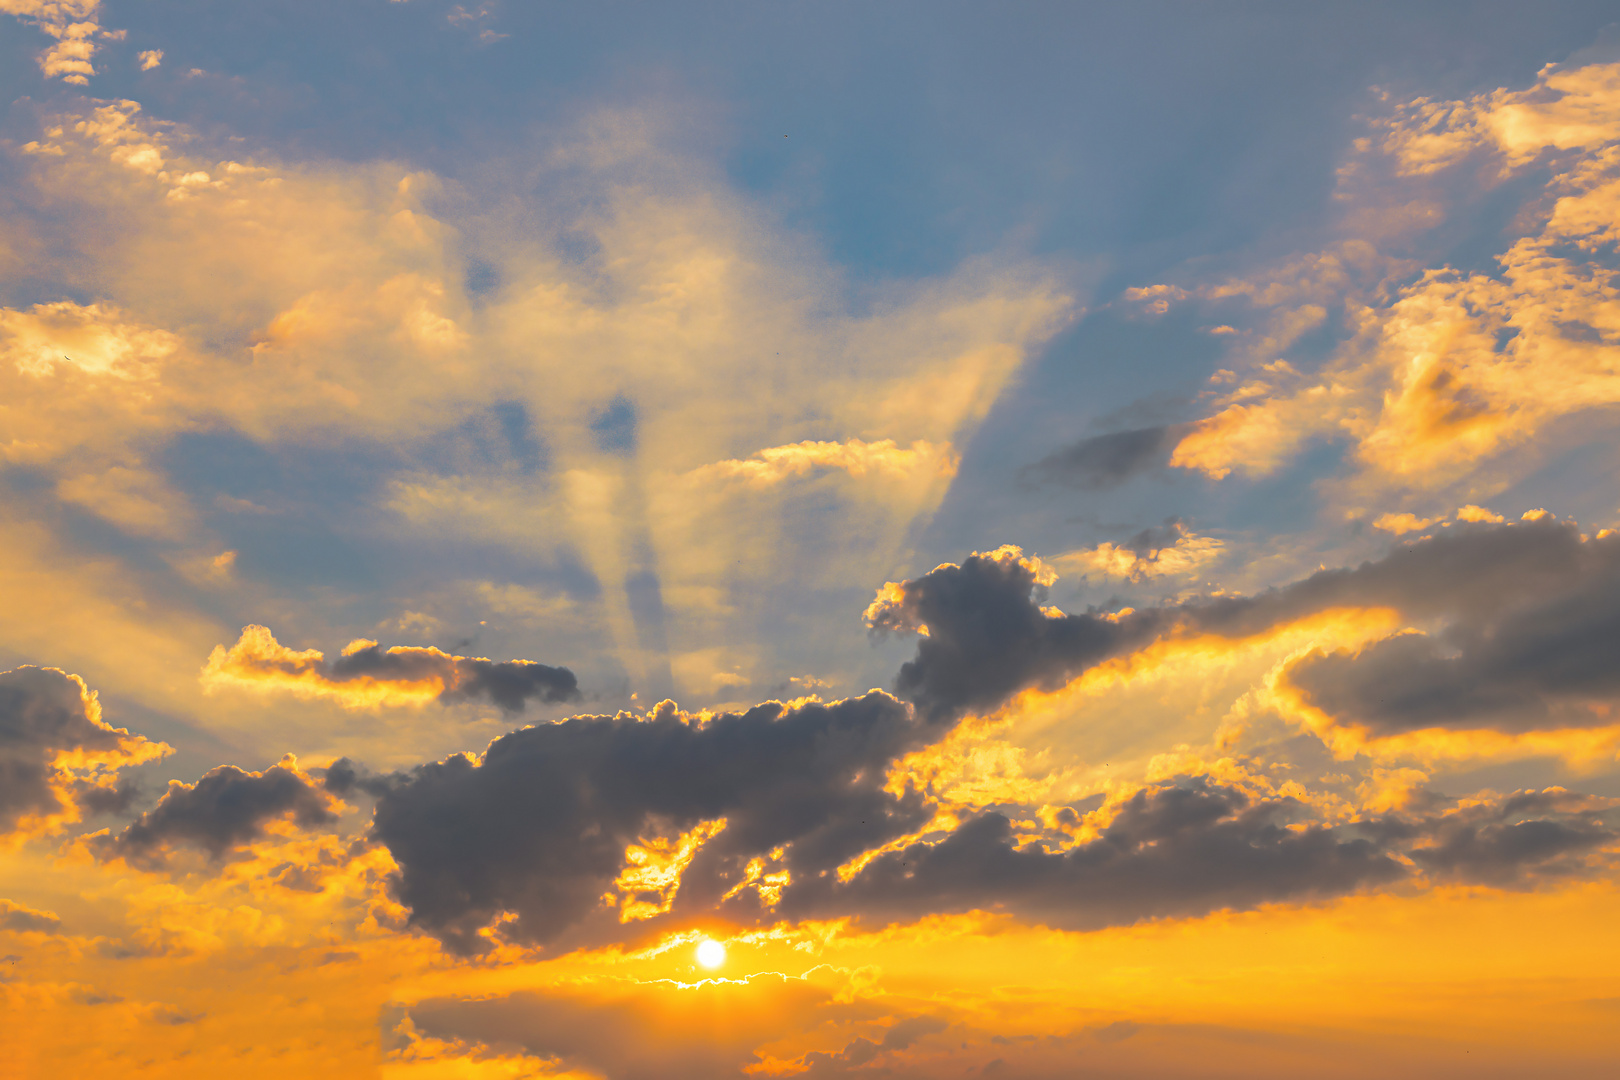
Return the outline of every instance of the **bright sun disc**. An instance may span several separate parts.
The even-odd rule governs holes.
[[[724,962],[726,955],[726,949],[720,942],[712,940],[703,940],[697,947],[696,958],[699,964],[707,968],[713,969],[719,966]]]

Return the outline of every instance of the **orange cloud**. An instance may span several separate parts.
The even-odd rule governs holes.
[[[673,838],[662,837],[642,838],[638,843],[627,845],[624,855],[624,868],[613,884],[619,892],[620,922],[645,919],[669,912],[676,898],[684,872],[702,846],[726,828],[727,820],[722,818],[713,821],[703,822]],[[759,876],[755,871],[750,880],[758,880]]]
[[[1093,549],[1072,551],[1052,557],[1048,562],[1058,571],[1138,582],[1152,578],[1198,574],[1223,555],[1225,543],[1219,539],[1182,532],[1167,546],[1142,550],[1106,542]]]
[[[1378,529],[1390,532],[1398,536],[1426,529],[1442,520],[1442,518],[1420,518],[1409,512],[1397,513],[1386,513],[1373,521],[1373,526]]]
[[[97,48],[96,40],[122,40],[125,31],[106,31],[97,22],[99,0],[0,0],[0,11],[33,24],[57,42],[39,55],[38,62],[45,77],[60,77],[65,82],[82,86],[96,73],[92,61]]]
[[[1355,650],[1318,646],[1298,653],[1269,674],[1263,697],[1264,702],[1318,736],[1341,761],[1363,755],[1382,762],[1504,761],[1536,757],[1559,758],[1575,769],[1589,770],[1620,760],[1620,722],[1564,726],[1550,725],[1522,731],[1505,730],[1487,723],[1419,727],[1397,732],[1381,731],[1351,715],[1335,715],[1321,708],[1289,678],[1292,669],[1315,658],[1357,655]],[[1613,714],[1613,710],[1598,704],[1589,718],[1600,720]]]
[[[0,673],[0,775],[5,777],[4,799],[0,799],[0,848],[15,848],[31,838],[52,834],[82,819],[87,809],[116,808],[129,800],[115,785],[118,771],[158,759],[172,752],[170,747],[105,723],[97,695],[79,677],[54,668],[25,667]]]
[[[1223,478],[1235,470],[1260,474],[1276,470],[1313,438],[1347,438],[1366,483],[1436,489],[1458,482],[1486,461],[1553,436],[1560,419],[1620,401],[1620,310],[1613,302],[1614,273],[1595,253],[1619,235],[1620,183],[1612,147],[1620,140],[1620,63],[1544,71],[1533,89],[1485,94],[1467,103],[1415,102],[1394,110],[1381,143],[1362,150],[1398,161],[1406,184],[1453,165],[1472,152],[1495,155],[1504,170],[1523,169],[1545,151],[1553,154],[1544,194],[1551,208],[1497,256],[1499,271],[1491,275],[1434,267],[1398,288],[1392,303],[1377,294],[1412,276],[1414,266],[1373,253],[1356,255],[1367,284],[1286,264],[1267,278],[1196,289],[1199,297],[1246,296],[1280,329],[1248,351],[1255,369],[1269,364],[1302,327],[1319,324],[1329,306],[1343,307],[1351,334],[1332,360],[1304,381],[1278,380],[1263,373],[1214,399],[1215,412],[1191,427],[1171,455],[1171,464]]]
[[[857,478],[869,476],[893,480],[913,480],[924,482],[954,476],[959,459],[948,444],[936,445],[919,439],[906,449],[899,448],[891,438],[869,443],[857,438],[842,442],[810,441],[759,450],[750,459],[721,461],[700,469],[697,473],[739,478],[756,485],[775,484],[790,476],[806,476],[819,469],[837,469]]]
[[[562,701],[579,696],[570,671],[524,660],[501,662],[449,654],[432,647],[397,646],[386,649],[365,638],[348,643],[340,657],[329,664],[320,650],[292,650],[280,644],[268,628],[250,624],[230,649],[216,645],[199,677],[206,691],[236,686],[265,692],[279,691],[334,700],[350,709],[441,701],[488,699],[509,712],[521,711],[527,700]]]

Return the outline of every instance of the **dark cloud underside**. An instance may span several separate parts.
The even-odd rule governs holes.
[[[199,848],[215,860],[263,836],[266,823],[284,817],[305,828],[335,821],[330,798],[294,771],[279,765],[255,774],[224,765],[207,773],[193,786],[174,781],[155,807],[118,834],[95,839],[92,846],[101,859],[122,858],[141,866],[160,867],[171,849],[182,846]]]
[[[977,555],[900,584],[897,595],[875,604],[870,614],[875,631],[927,630],[913,659],[902,667],[895,688],[934,720],[995,708],[1024,688],[1056,689],[1096,664],[1180,631],[1241,638],[1334,607],[1391,607],[1413,620],[1442,620],[1451,628],[1438,644],[1421,638],[1394,639],[1353,658],[1335,657],[1305,663],[1295,674],[1304,690],[1320,697],[1329,712],[1338,707],[1384,731],[1443,724],[1462,727],[1504,726],[1515,730],[1568,720],[1548,702],[1580,699],[1609,700],[1620,690],[1620,590],[1620,536],[1583,541],[1575,525],[1544,521],[1501,526],[1465,526],[1397,548],[1384,558],[1353,569],[1329,570],[1254,596],[1191,601],[1111,616],[1088,613],[1049,617],[1042,609],[1045,592],[1031,563],[1003,557]]]
[[[514,732],[493,742],[479,765],[462,756],[423,766],[381,789],[373,835],[389,847],[400,866],[396,891],[412,911],[412,922],[459,950],[474,951],[484,944],[476,932],[505,911],[517,916],[502,932],[527,943],[551,942],[590,914],[622,867],[625,846],[651,830],[688,830],[700,821],[727,818],[728,828],[705,849],[712,872],[735,874],[748,859],[788,844],[794,873],[816,874],[917,827],[928,815],[916,795],[897,796],[882,790],[888,764],[929,737],[902,703],[876,691],[861,698],[792,708],[773,703],[695,723],[666,707],[651,717],[582,717]],[[682,897],[705,894],[699,882],[682,884]]]

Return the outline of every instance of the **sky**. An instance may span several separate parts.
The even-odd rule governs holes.
[[[639,1080],[1007,1077],[1613,1077],[1620,1065],[1620,103],[1620,28],[1612,3],[595,3],[411,0],[0,0],[0,1076]]]

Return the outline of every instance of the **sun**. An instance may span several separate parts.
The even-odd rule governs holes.
[[[720,942],[710,939],[706,939],[697,946],[696,953],[697,962],[705,968],[714,969],[724,963],[726,956],[726,949]]]

